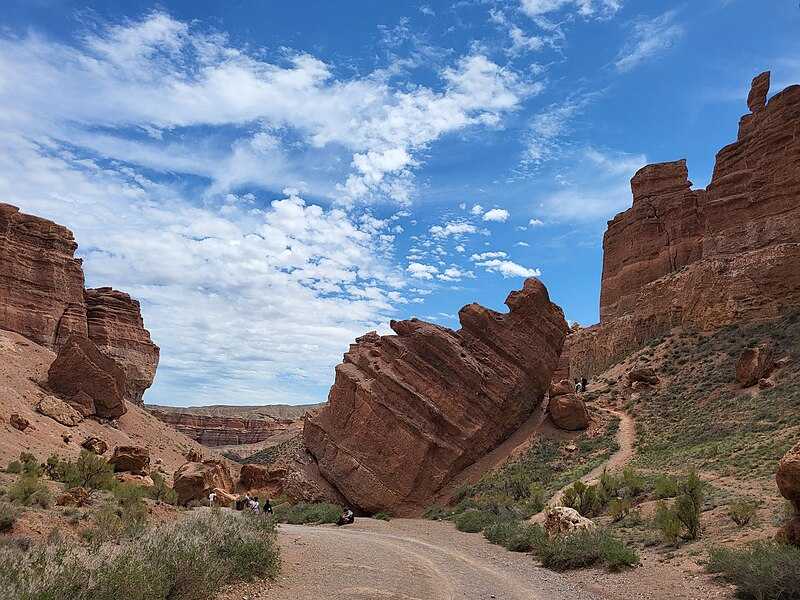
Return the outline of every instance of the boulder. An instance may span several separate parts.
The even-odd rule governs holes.
[[[56,506],[70,506],[81,507],[90,503],[90,494],[84,487],[73,487],[61,494],[56,500]]]
[[[200,463],[196,462],[185,463],[175,472],[173,488],[177,494],[179,504],[184,505],[193,500],[202,501],[206,499],[211,491],[216,488],[223,491],[233,492],[233,481],[226,464],[219,460],[207,460]]]
[[[660,381],[653,368],[647,367],[642,367],[640,368],[635,368],[628,373],[627,377],[630,384],[641,383],[648,385],[655,385]]]
[[[560,396],[550,401],[548,408],[552,421],[558,428],[571,431],[584,430],[589,424],[591,419],[585,403],[576,394],[568,394],[570,395]]]
[[[550,537],[559,537],[580,530],[593,530],[597,527],[593,521],[580,515],[577,510],[567,507],[557,506],[546,509],[544,528],[547,533]]]
[[[62,398],[67,401],[76,401],[81,410],[85,410],[88,404],[87,397],[93,401],[95,414],[103,418],[118,418],[126,412],[124,397],[126,382],[125,374],[116,362],[102,353],[91,340],[74,335],[66,343],[48,370],[48,386]]]
[[[549,397],[551,400],[557,397],[569,394],[574,393],[576,387],[567,379],[563,379],[559,381],[551,383],[549,391]]]
[[[84,441],[81,445],[81,447],[94,453],[98,455],[102,455],[106,453],[108,449],[108,444],[103,440],[95,436],[91,436]]]
[[[17,413],[12,413],[9,418],[9,422],[11,426],[21,431],[25,431],[30,425],[29,420],[22,416]]]
[[[781,534],[784,539],[790,543],[800,546],[800,443],[798,443],[784,455],[779,464],[776,476],[776,482],[781,494],[793,504],[795,514],[784,527]]]
[[[203,458],[201,453],[195,449],[190,449],[186,452],[185,457],[188,462],[202,462]]]
[[[227,491],[219,488],[213,488],[212,492],[216,494],[216,498],[215,505],[223,507],[231,507],[235,503],[238,498],[238,496]]]
[[[113,465],[115,472],[129,472],[135,475],[148,475],[150,460],[149,450],[147,448],[135,446],[116,446],[112,456],[109,460],[109,464]]]
[[[557,367],[567,329],[561,309],[551,302],[543,284],[535,279],[527,279],[522,290],[512,292],[505,301],[510,311],[503,314],[472,303],[459,310],[460,329],[456,331],[415,319],[389,323],[396,335],[379,336],[375,331],[356,339],[337,368],[327,404],[316,414],[307,416],[303,433],[304,443],[317,461],[321,475],[337,489],[353,507],[369,513],[390,509],[396,515],[415,512],[426,505],[434,494],[462,470],[497,446],[526,421],[548,392],[553,372]]]
[[[246,464],[242,466],[240,474],[240,484],[245,489],[258,489],[266,487],[272,478],[268,469],[262,466],[251,464]]]
[[[758,382],[759,389],[764,390],[772,388],[775,386],[775,382],[771,379],[767,378],[761,378]]]
[[[114,474],[114,479],[120,483],[135,485],[141,487],[150,488],[155,486],[153,479],[148,475],[138,475],[128,472],[122,472]]]
[[[68,404],[52,396],[45,396],[39,402],[36,407],[38,412],[53,419],[61,424],[69,427],[73,427],[79,424],[83,419],[82,415]]]
[[[745,349],[737,362],[736,369],[736,379],[742,387],[750,387],[757,384],[759,380],[767,377],[771,373],[775,366],[773,349],[766,345],[758,345],[760,346],[750,347]]]

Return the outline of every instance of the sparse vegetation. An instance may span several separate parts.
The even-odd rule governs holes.
[[[638,565],[639,559],[637,552],[605,530],[600,529],[592,531],[580,530],[562,537],[557,537],[547,540],[536,547],[534,552],[545,567],[557,570],[566,570],[591,566],[597,564],[603,564],[610,570],[618,570],[624,567]]]
[[[665,542],[672,545],[676,544],[682,531],[683,537],[689,540],[696,540],[700,535],[701,529],[700,516],[705,496],[706,485],[695,472],[691,471],[686,478],[678,483],[679,494],[670,506],[663,500],[659,501],[654,521],[655,526],[661,531]]]
[[[12,529],[19,515],[19,509],[11,504],[7,502],[0,501],[0,533],[4,533]]]
[[[11,547],[0,547],[0,597],[27,600],[66,598],[73,600],[92,600],[122,598],[129,600],[211,600],[226,583],[263,577],[273,578],[279,570],[279,559],[272,520],[246,514],[225,514],[216,511],[201,516],[191,517],[172,525],[149,530],[136,540],[119,545],[103,543],[91,555],[76,547],[58,543],[34,546],[27,553]]]
[[[377,520],[390,521],[392,517],[391,513],[390,513],[386,511],[379,511],[373,515],[373,518]]]
[[[752,523],[756,514],[758,506],[755,502],[746,500],[737,500],[729,505],[728,510],[728,514],[735,524],[740,527],[744,527]]]
[[[49,508],[52,503],[52,495],[44,482],[35,474],[23,474],[8,490],[8,498],[13,502],[20,505],[28,507],[33,506],[43,508]]]
[[[151,473],[151,477],[155,485],[149,489],[149,493],[150,497],[158,502],[162,502],[168,504],[173,505],[177,504],[177,493],[167,485],[164,476],[158,472]]]
[[[430,520],[444,520],[448,518],[451,514],[443,506],[439,505],[432,505],[425,509],[423,514],[423,518]]]
[[[800,600],[800,548],[769,541],[762,541],[750,545],[742,549],[719,548],[711,551],[707,567],[708,572],[717,574],[720,578],[736,586],[738,597],[750,600]]]
[[[64,460],[56,456],[48,457],[47,468],[51,478],[64,483],[66,488],[81,487],[88,489],[111,489],[115,484],[113,473],[113,468],[107,461],[93,453],[83,450],[75,461]]]
[[[497,520],[497,516],[490,512],[482,510],[472,509],[456,515],[453,519],[457,530],[470,533],[479,533],[487,526]]]
[[[274,518],[279,522],[293,524],[330,523],[335,523],[342,513],[342,508],[338,505],[327,503],[300,503],[293,505],[286,503],[274,506]]]

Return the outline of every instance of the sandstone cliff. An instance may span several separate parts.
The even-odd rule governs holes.
[[[295,430],[299,433],[301,420],[281,419],[274,417],[250,418],[219,416],[211,416],[195,414],[178,409],[164,409],[148,407],[149,411],[159,419],[203,445],[212,447],[251,444],[257,443],[290,431]]]
[[[456,331],[414,319],[390,323],[396,335],[381,336],[373,332],[357,339],[336,369],[336,377],[324,409],[306,419],[303,441],[316,460],[321,473],[353,506],[365,511],[388,509],[399,515],[417,510],[451,478],[517,430],[544,397],[557,364],[567,328],[561,309],[550,302],[546,289],[538,280],[528,279],[521,291],[512,292],[505,301],[510,310],[505,315],[471,303],[458,312],[462,328]]]
[[[144,327],[138,303],[125,293],[106,288],[85,291],[81,260],[74,257],[77,245],[69,229],[42,218],[21,213],[17,207],[0,203],[0,329],[16,332],[38,344],[55,351],[60,350],[71,336],[88,337],[107,355],[114,359],[125,371],[128,380],[124,399],[141,404],[143,391],[152,384],[158,362],[159,350]]]
[[[632,177],[633,206],[610,221],[604,239],[604,254],[599,324],[570,336],[570,362],[572,376],[597,373],[641,343],[680,325],[708,331],[730,324],[774,318],[793,306],[800,305],[800,93],[800,85],[790,86],[766,102],[769,85],[769,73],[756,77],[747,103],[752,112],[741,118],[737,141],[719,151],[711,181],[706,189],[692,190],[685,160],[645,166]]]

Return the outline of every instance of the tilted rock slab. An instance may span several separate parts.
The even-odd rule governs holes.
[[[769,72],[756,77],[747,103],[753,112],[741,118],[737,141],[718,151],[712,180],[706,189],[692,189],[685,160],[645,166],[632,177],[633,206],[610,221],[605,236],[599,324],[570,335],[570,363],[572,376],[591,375],[602,371],[619,357],[677,326],[686,326],[710,332],[728,324],[773,319],[800,305],[800,108],[800,85],[789,86],[766,102],[769,85]]]
[[[159,357],[159,349],[151,340],[142,320],[139,303],[127,294],[107,288],[84,290],[84,276],[81,260],[74,257],[77,246],[72,232],[65,227],[42,218],[21,213],[17,207],[0,203],[0,329],[16,332],[41,345],[57,352],[74,336],[92,339],[104,353],[116,360],[127,374],[125,400],[142,404],[142,393],[152,384]]]
[[[326,406],[315,415],[307,417],[304,429],[304,442],[317,461],[321,473],[355,508],[370,512],[387,509],[399,515],[417,510],[437,491],[455,475],[496,446],[520,426],[543,399],[557,365],[567,328],[561,308],[551,303],[543,283],[529,278],[521,291],[512,292],[505,301],[511,312],[501,314],[473,303],[458,312],[462,328],[456,331],[414,319],[390,322],[396,335],[381,336],[373,332],[357,339],[338,366]]]
[[[783,527],[780,536],[787,542],[800,546],[800,443],[798,443],[784,455],[780,462],[776,475],[776,482],[782,495],[791,502],[794,509],[794,514]]]
[[[178,503],[184,505],[193,500],[202,501],[206,499],[211,491],[215,489],[232,492],[234,484],[227,466],[222,460],[207,460],[202,462],[188,462],[181,466],[174,474],[174,489],[178,497]]]

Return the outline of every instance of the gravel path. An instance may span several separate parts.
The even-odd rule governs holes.
[[[346,527],[281,525],[279,531],[283,560],[283,571],[277,582],[234,591],[230,598],[247,598],[251,600],[364,600],[380,599],[401,600],[452,600],[459,599],[486,600],[490,599],[525,600],[593,599],[598,598],[562,575],[537,567],[530,556],[511,552],[488,543],[480,535],[460,533],[449,523],[410,519],[395,519],[389,522],[359,518],[354,525]]]

